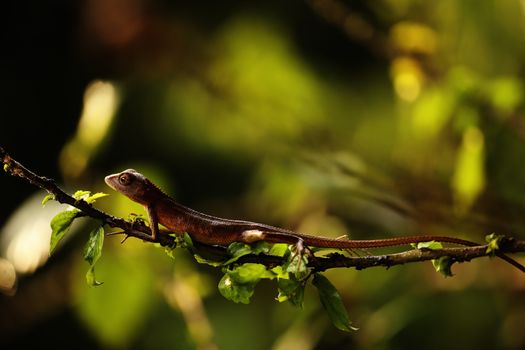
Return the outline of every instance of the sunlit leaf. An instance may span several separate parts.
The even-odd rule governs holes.
[[[272,279],[276,276],[272,272],[267,270],[265,266],[261,264],[251,263],[246,263],[228,272],[233,279],[238,283],[249,283],[258,282],[261,278]]]
[[[419,242],[416,244],[416,248],[418,249],[422,249],[437,250],[443,249],[443,246],[441,242],[434,241],[430,241],[428,242]]]
[[[55,195],[50,193],[51,194],[47,194],[43,199],[42,202],[42,206],[46,206],[45,205],[49,200],[53,200],[55,199]]]
[[[269,270],[271,271],[275,274],[277,278],[282,279],[289,279],[289,273],[283,269],[283,266],[279,265]]]
[[[86,190],[77,190],[73,195],[74,198],[78,200],[81,199],[83,199],[90,195],[91,192]]]
[[[499,244],[501,240],[504,236],[500,235],[497,235],[494,233],[491,234],[486,236],[485,239],[488,244],[487,245],[486,253],[490,253],[494,254],[498,249],[499,251]]]
[[[317,287],[322,305],[327,312],[329,317],[336,328],[348,332],[355,330],[358,328],[352,327],[347,312],[343,303],[341,297],[336,289],[328,279],[322,275],[318,273],[314,275],[313,285]]]
[[[102,192],[98,192],[85,198],[85,201],[90,204],[94,203],[97,199],[102,198],[110,195],[107,194]]]
[[[74,220],[79,214],[81,210],[75,209],[64,211],[56,215],[51,221],[50,225],[52,230],[50,242],[50,254],[53,253],[57,245],[60,241],[67,233],[71,225]]]
[[[270,255],[280,256],[283,257],[286,253],[288,249],[288,244],[283,243],[279,243],[277,244],[273,244],[269,252],[267,253]]]

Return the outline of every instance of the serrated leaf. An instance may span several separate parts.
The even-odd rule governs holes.
[[[55,195],[50,193],[51,194],[47,194],[43,199],[42,202],[42,206],[46,206],[45,205],[49,200],[53,200],[55,199]]]
[[[431,241],[427,242],[418,242],[416,246],[417,249],[421,249],[438,250],[443,249],[443,246],[441,242],[434,241]]]
[[[61,212],[54,217],[51,221],[50,225],[52,230],[50,242],[50,255],[53,253],[57,245],[60,241],[67,233],[71,225],[74,220],[79,214],[81,210],[75,209],[71,210],[68,210]]]
[[[110,195],[102,192],[98,192],[85,198],[85,201],[89,204],[90,204],[94,203],[97,199],[102,198]]]
[[[442,274],[446,277],[452,277],[453,275],[451,269],[453,262],[448,256],[443,256],[435,260],[434,258],[432,261],[432,263],[436,271]]]
[[[84,248],[83,256],[86,261],[92,266],[96,264],[101,255],[103,246],[104,238],[104,230],[102,226],[99,226],[91,232],[87,243]]]
[[[277,283],[278,283],[278,293],[277,300],[280,302],[288,301],[295,306],[303,307],[305,284],[300,281],[288,279],[279,279]]]
[[[339,293],[329,280],[321,274],[316,273],[312,283],[317,288],[321,302],[334,326],[343,331],[349,332],[353,330],[357,330],[357,328],[351,326],[351,323]]]

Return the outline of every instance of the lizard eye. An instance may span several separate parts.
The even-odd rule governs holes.
[[[123,173],[125,174],[121,174],[118,178],[119,183],[122,185],[126,186],[130,184],[131,182],[131,178],[129,174]]]

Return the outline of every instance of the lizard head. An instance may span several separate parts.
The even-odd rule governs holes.
[[[133,169],[128,169],[118,173],[109,175],[104,178],[107,185],[116,191],[125,195],[134,201],[146,205],[148,204],[148,195],[152,189],[156,188],[145,176]]]

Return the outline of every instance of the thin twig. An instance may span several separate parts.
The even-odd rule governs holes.
[[[84,215],[101,221],[113,228],[117,227],[122,229],[129,235],[145,241],[153,242],[150,229],[142,223],[138,222],[129,222],[121,218],[110,215],[100,210],[95,208],[82,199],[78,200],[64,192],[56,183],[53,179],[40,176],[28,169],[14,159],[10,157],[4,149],[0,146],[0,157],[4,166],[4,170],[11,175],[25,180],[32,184],[45,190],[49,193],[53,195],[55,200],[63,204],[68,204],[82,211]],[[173,238],[163,236],[159,242],[164,245],[173,243]]]

